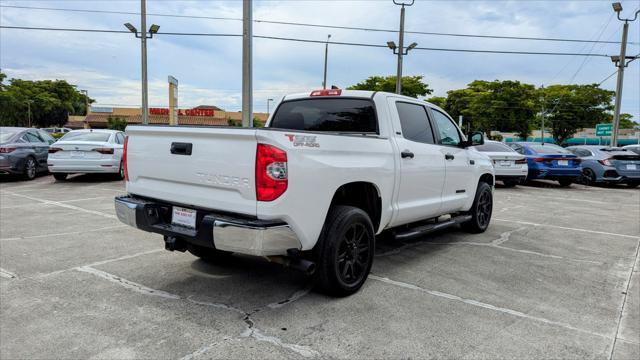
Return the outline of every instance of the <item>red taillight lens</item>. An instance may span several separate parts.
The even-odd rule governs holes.
[[[48,151],[48,153],[55,153],[59,151],[61,151],[64,149],[54,147],[50,147]]]
[[[91,150],[103,154],[114,154],[114,149],[112,148],[95,148]]]
[[[598,160],[598,162],[605,166],[613,166],[613,165],[610,160],[612,159],[608,158],[606,159]]]
[[[572,158],[574,159],[570,159],[572,160],[574,164],[580,164],[582,160],[579,158]]]
[[[341,89],[324,89],[322,90],[316,90],[311,92],[309,96],[337,96],[341,95]]]
[[[125,136],[124,144],[123,149],[122,163],[125,181],[129,181],[128,170],[127,163],[128,143],[128,136]]]
[[[550,160],[546,158],[545,158],[534,158],[534,161],[537,162],[545,162]]]
[[[286,152],[274,146],[263,144],[257,144],[255,170],[256,192],[256,197],[258,201],[272,201],[278,198],[287,190],[288,182],[287,156]]]
[[[16,150],[16,148],[14,147],[0,147],[0,153],[10,153]]]
[[[515,160],[515,164],[525,164],[527,163],[527,159],[517,159],[519,160]]]

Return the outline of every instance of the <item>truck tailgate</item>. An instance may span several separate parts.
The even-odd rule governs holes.
[[[127,165],[129,180],[126,187],[129,193],[184,205],[251,215],[256,216],[255,171],[256,142],[256,129],[251,129],[169,126],[128,126],[126,132],[128,137],[127,152]]]

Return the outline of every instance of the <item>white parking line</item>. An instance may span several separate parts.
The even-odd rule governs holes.
[[[0,238],[0,241],[12,241],[30,239],[61,236],[80,234],[91,232],[97,232],[101,231],[127,227],[128,226],[123,224],[121,225],[117,225],[85,230],[68,232],[48,234],[37,235],[20,237],[6,238]]]
[[[557,225],[536,223],[523,221],[495,218],[493,220],[505,222],[517,223],[517,224],[537,226],[546,227],[583,232],[598,234],[616,236],[629,238],[636,239],[640,239],[640,236],[636,236],[632,235],[622,234],[607,232],[591,230],[579,228],[566,227]]]
[[[15,193],[7,191],[3,191],[3,193],[32,200],[42,202],[40,203],[54,205],[65,208],[80,211],[86,213],[97,215],[108,218],[113,219],[117,219],[116,215],[109,214],[98,211],[91,210],[60,202],[56,201],[42,199],[26,195],[20,194]]]
[[[0,277],[7,278],[17,278],[17,275],[4,269],[0,268]]]
[[[587,334],[609,339],[613,336],[578,328],[569,324],[531,315],[515,310],[498,306],[471,299],[467,299],[454,295],[437,291],[426,289],[416,285],[370,274],[368,278],[396,286],[421,292],[434,296],[464,303],[470,305],[487,309],[530,320],[544,323]]]

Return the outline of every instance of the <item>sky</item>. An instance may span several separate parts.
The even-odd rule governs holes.
[[[85,90],[96,100],[95,106],[141,106],[140,41],[130,33],[95,33],[16,30],[0,28],[0,69],[11,78],[33,79],[63,79]],[[499,1],[435,1],[417,0],[413,6],[406,8],[405,29],[409,31],[620,41],[623,23],[616,19],[610,1]],[[182,109],[200,105],[215,105],[229,111],[241,110],[242,52],[242,37],[178,36],[158,34],[148,41],[149,103],[151,107],[168,107],[167,75],[172,75],[179,80],[179,104]],[[617,70],[609,58],[599,57],[489,54],[416,50],[404,58],[404,75],[422,75],[436,96],[445,96],[447,91],[462,88],[473,80],[515,80],[536,85],[599,83]],[[253,70],[254,112],[266,112],[269,97],[277,101],[285,94],[322,88],[324,44],[295,42],[256,38],[254,44]],[[400,8],[390,0],[352,1],[253,1],[253,19],[370,28],[398,29]],[[406,34],[405,43],[417,42],[419,47],[440,48],[582,53],[617,55],[621,48],[616,44],[513,40]],[[396,75],[396,58],[388,48],[360,47],[333,44],[329,46],[328,84],[343,88],[361,81],[372,75]],[[115,14],[25,9],[0,7],[0,25],[15,26],[124,30],[123,23],[130,22],[140,30],[140,16],[133,14]],[[254,35],[308,39],[324,41],[330,33],[332,41],[383,45],[392,40],[398,43],[398,33],[292,26],[256,22],[253,27]],[[147,0],[147,13],[154,14],[218,17],[238,19],[242,17],[242,1],[203,1]],[[159,24],[161,32],[242,34],[242,21],[149,15],[146,24]],[[82,1],[78,0],[18,1],[0,0],[1,6],[14,6],[101,10],[139,13],[139,0]],[[640,61],[633,61],[625,71],[622,111],[633,115],[637,122],[640,118]],[[627,55],[640,53],[640,19],[630,24]],[[624,17],[632,17],[640,1],[622,1]],[[601,83],[603,88],[615,90],[616,75]]]

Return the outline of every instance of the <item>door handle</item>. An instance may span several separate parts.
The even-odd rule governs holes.
[[[192,143],[191,143],[172,142],[170,150],[172,154],[181,155],[191,155],[192,153]]]
[[[453,154],[448,153],[446,154],[445,155],[445,159],[448,160],[453,160],[455,158]]]
[[[401,157],[404,158],[414,158],[414,153],[408,150],[405,150],[401,152]]]

